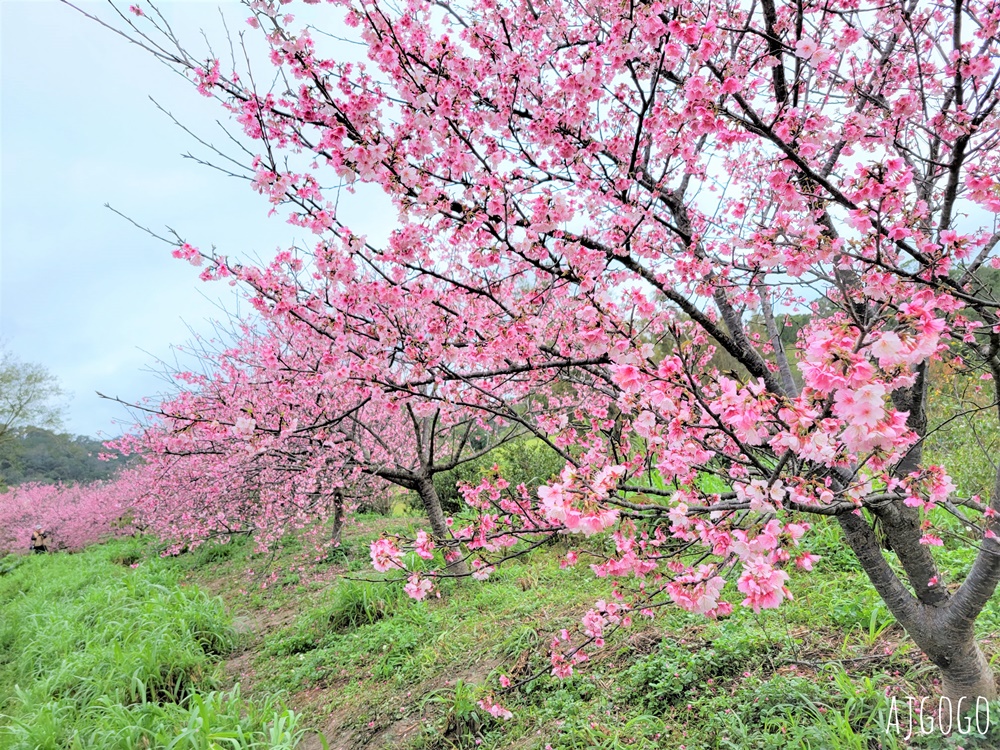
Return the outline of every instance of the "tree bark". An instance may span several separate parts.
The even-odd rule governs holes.
[[[933,633],[927,642],[913,633],[914,641],[940,670],[942,679],[941,692],[943,696],[949,698],[953,707],[957,707],[959,700],[964,698],[963,706],[973,709],[979,697],[994,701],[998,696],[995,677],[985,656],[976,641],[972,623],[958,630],[940,629]]]
[[[939,584],[928,588],[937,590],[936,595],[920,598],[914,596],[893,571],[883,555],[872,529],[861,517],[848,513],[837,517],[846,538],[870,580],[893,615],[929,660],[940,669],[942,681],[941,693],[957,708],[959,699],[965,698],[964,707],[974,707],[978,697],[995,700],[998,696],[994,673],[975,639],[974,624],[981,606],[967,605],[962,597],[950,597]],[[967,580],[985,578],[974,567]],[[911,581],[921,578],[907,570]],[[992,591],[991,581],[984,581],[985,586]],[[986,547],[994,547],[992,540],[987,540]]]
[[[440,500],[431,477],[427,476],[417,479],[416,488],[423,505],[435,537],[439,544],[453,549],[458,549],[457,544],[454,540],[446,523]],[[460,559],[447,565],[447,572],[463,576],[469,573],[468,566]]]
[[[344,501],[342,489],[336,489],[334,492],[334,506],[333,525],[331,537],[334,547],[339,547],[341,544],[344,521]]]

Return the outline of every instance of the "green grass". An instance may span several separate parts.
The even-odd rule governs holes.
[[[0,560],[0,698],[11,725],[0,733],[0,748],[147,747],[293,748],[308,726],[324,730],[333,746],[425,750],[463,748],[674,748],[703,749],[1000,747],[1000,737],[917,737],[906,743],[885,731],[891,696],[934,695],[933,672],[886,611],[831,524],[818,524],[808,539],[810,549],[824,556],[813,573],[792,571],[793,602],[759,616],[739,606],[739,592],[728,590],[737,606],[733,616],[716,622],[669,607],[617,634],[568,680],[548,676],[547,644],[560,628],[574,630],[593,601],[611,595],[611,584],[582,565],[560,570],[563,543],[541,548],[495,572],[487,582],[443,583],[441,597],[414,603],[397,584],[376,581],[368,566],[368,543],[385,529],[410,533],[420,519],[359,517],[349,526],[343,547],[317,561],[313,543],[296,538],[262,555],[247,541],[207,546],[165,561],[149,557],[141,542],[122,541],[78,555]],[[946,578],[962,573],[970,554],[956,546],[945,550]],[[478,705],[489,694],[516,713],[511,721],[496,720]],[[500,693],[499,674],[517,680],[539,672],[543,675],[515,693]],[[980,619],[984,635],[1000,626],[1000,613],[992,603]],[[219,666],[227,657],[240,663],[239,676],[226,678]],[[227,610],[203,590],[220,593]],[[236,617],[244,634],[236,636],[230,617]],[[90,646],[77,648],[85,630]],[[285,696],[289,711],[271,696]]]
[[[0,748],[14,750],[82,748],[232,748],[293,748],[302,734],[297,716],[271,700],[246,701],[237,687],[223,691],[219,658],[237,647],[237,635],[221,601],[180,580],[179,573],[154,559],[129,569],[141,546],[133,541],[111,543],[79,555],[62,554],[21,558],[17,566],[6,565],[0,579]]]
[[[453,747],[600,748],[827,748],[933,746],[933,738],[903,746],[884,730],[891,694],[934,695],[929,667],[891,618],[841,541],[836,526],[819,524],[810,538],[810,548],[825,556],[814,573],[793,572],[795,599],[776,612],[753,613],[737,606],[735,615],[717,623],[667,607],[653,621],[619,633],[575,677],[562,681],[544,675],[520,692],[499,699],[517,714],[510,723],[496,722],[476,708],[477,698],[495,689],[500,672],[518,677],[546,669],[546,643],[560,627],[575,628],[584,610],[611,591],[584,566],[562,571],[557,566],[562,549],[543,549],[498,571],[488,582],[447,587],[441,599],[418,604],[386,592],[385,585],[347,581],[328,588],[291,587],[310,601],[290,608],[300,613],[290,624],[262,635],[258,690],[283,689],[300,698],[310,718],[359,744],[373,737],[375,747],[449,748]],[[337,613],[346,611],[368,613],[345,626]],[[273,600],[289,604],[288,592],[272,591]],[[983,616],[987,624],[997,615],[993,606]],[[937,739],[941,747],[959,746],[956,741]],[[996,746],[997,737],[987,737],[981,747]],[[966,738],[961,747],[977,747]]]

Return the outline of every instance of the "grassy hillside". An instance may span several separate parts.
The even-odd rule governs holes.
[[[496,572],[487,582],[444,585],[441,598],[419,603],[408,599],[397,585],[372,581],[366,546],[388,525],[403,531],[419,523],[419,519],[360,517],[349,529],[344,547],[317,564],[312,549],[293,539],[271,554],[257,555],[245,541],[206,547],[165,561],[136,541],[120,541],[76,555],[8,559],[0,564],[0,714],[0,748],[323,748],[474,748],[795,748],[998,747],[1000,729],[981,737],[932,734],[907,740],[906,696],[933,695],[932,671],[885,610],[831,527],[818,529],[811,548],[824,557],[815,572],[793,574],[794,601],[779,611],[755,614],[738,606],[734,615],[716,623],[669,607],[610,638],[606,647],[571,678],[558,681],[547,674],[547,643],[561,627],[573,629],[593,601],[611,593],[584,565],[561,571],[559,546],[544,548]],[[497,697],[516,714],[509,722],[495,719],[477,706],[502,673],[515,680],[542,673],[519,692]],[[980,621],[988,653],[1000,616],[994,604]],[[903,706],[900,737],[885,730],[892,696]],[[966,552],[947,557],[953,573],[968,565]],[[992,707],[993,724],[1000,724],[1000,706]]]
[[[177,572],[154,560],[134,570],[127,566],[136,559],[135,545],[117,542],[74,555],[7,557],[0,564],[0,714],[0,748],[14,750],[174,748],[187,750],[281,748],[294,748],[302,734],[295,726],[296,717],[270,700],[244,701],[237,686],[225,690],[220,658],[234,649],[239,638],[221,601],[183,582]]]

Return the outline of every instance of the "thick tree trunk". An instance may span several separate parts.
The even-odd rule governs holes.
[[[451,533],[446,523],[440,500],[431,477],[423,477],[416,482],[416,489],[420,497],[435,537],[439,544],[446,545],[450,543],[452,539]],[[448,565],[446,569],[449,573],[465,576],[469,573],[469,569],[463,560],[459,560]]]
[[[975,639],[972,625],[959,631],[943,629],[931,634],[927,642],[916,634],[912,634],[916,643],[940,669],[942,681],[941,694],[950,699],[953,707],[957,707],[960,699],[964,699],[963,708],[974,708],[979,697],[994,701],[998,696],[995,677],[986,658]]]
[[[869,578],[890,611],[925,655],[941,670],[942,695],[950,699],[956,710],[960,699],[964,698],[963,709],[974,707],[979,696],[991,700],[998,698],[995,678],[987,660],[975,640],[974,624],[981,607],[980,600],[989,599],[988,593],[978,591],[973,585],[972,591],[979,594],[968,605],[963,596],[949,597],[943,588],[937,585],[926,587],[935,593],[918,598],[903,584],[885,559],[872,530],[862,517],[849,513],[837,517],[848,542]],[[980,572],[975,564],[966,582],[981,580],[983,587],[992,590],[995,584],[987,572]],[[923,580],[922,571],[908,571],[909,581]],[[901,563],[914,562],[920,555],[900,555]],[[910,537],[897,527],[897,539]],[[914,540],[907,538],[905,543],[910,544]],[[993,547],[989,539],[985,546]],[[990,563],[976,562],[986,567]]]

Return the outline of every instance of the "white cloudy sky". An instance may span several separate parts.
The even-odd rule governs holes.
[[[142,233],[103,206],[108,203],[139,222],[159,230],[169,225],[199,247],[217,246],[222,252],[267,254],[301,236],[279,218],[267,219],[267,205],[242,182],[222,176],[181,156],[189,151],[204,155],[196,142],[169,121],[148,98],[152,95],[183,122],[216,142],[224,139],[214,121],[223,111],[146,53],[125,43],[55,0],[1,0],[0,5],[0,139],[2,166],[0,232],[0,339],[22,360],[44,364],[73,396],[67,403],[65,429],[75,434],[114,435],[121,430],[112,421],[128,417],[120,406],[98,399],[95,390],[131,401],[163,390],[163,380],[149,371],[158,358],[171,359],[171,344],[183,344],[193,330],[208,332],[208,319],[219,316],[218,304],[234,310],[238,300],[228,285],[200,283],[195,268],[170,256],[170,248]],[[220,38],[219,8],[213,3],[168,1],[160,4],[186,39],[204,26],[211,38]],[[230,2],[224,10],[237,29],[248,13]],[[89,12],[107,12],[102,3],[82,3]]]

